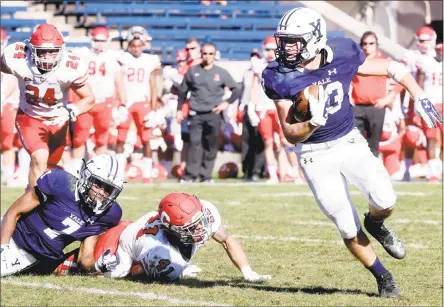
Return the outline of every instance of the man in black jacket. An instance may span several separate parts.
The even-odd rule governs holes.
[[[190,99],[189,126],[190,144],[187,156],[187,164],[182,181],[187,182],[196,181],[200,175],[202,181],[207,182],[211,182],[211,176],[218,150],[218,141],[222,118],[220,113],[223,111],[240,96],[240,89],[230,74],[224,69],[214,64],[216,52],[216,47],[211,43],[205,43],[201,49],[202,63],[189,68],[180,87],[178,102],[178,106],[177,117],[178,121],[184,120],[181,107],[187,97],[188,92],[191,92]],[[225,88],[229,88],[233,94],[225,101],[222,99],[225,93]]]

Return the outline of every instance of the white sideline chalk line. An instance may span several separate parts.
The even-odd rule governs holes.
[[[399,224],[418,223],[436,225],[441,225],[441,221],[437,220],[421,220],[413,219],[415,220],[407,219],[389,219],[389,223],[394,224]],[[295,221],[291,223],[297,225],[305,225],[324,226],[335,227],[335,226],[332,222],[324,221]]]
[[[344,245],[343,241],[337,240],[330,240],[312,239],[308,238],[288,237],[266,236],[261,236],[257,235],[255,236],[234,234],[233,237],[238,238],[254,240],[263,241],[290,241],[310,243],[327,243],[339,245]],[[405,244],[406,248],[407,247],[418,249],[428,249],[428,247],[421,244],[417,244],[411,243],[409,244]]]
[[[261,197],[280,197],[301,196],[313,196],[313,192],[284,192],[282,193],[266,193],[258,195]],[[414,192],[408,191],[395,191],[395,193],[399,196],[417,196],[421,197],[428,196],[435,194],[435,193]],[[349,191],[350,195],[361,195],[363,194],[359,191]]]
[[[150,292],[125,292],[114,290],[109,290],[94,288],[74,288],[65,286],[61,286],[49,283],[44,283],[24,282],[13,280],[6,280],[2,278],[1,280],[1,284],[30,287],[50,289],[66,291],[77,292],[81,292],[93,294],[107,295],[124,296],[132,296],[137,297],[148,300],[155,300],[166,301],[172,304],[192,305],[205,306],[231,306],[212,302],[193,301],[169,297],[164,295],[160,295]]]

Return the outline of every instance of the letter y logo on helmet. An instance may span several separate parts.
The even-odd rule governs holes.
[[[295,8],[284,14],[280,21],[274,36],[278,42],[277,53],[278,56],[277,61],[288,67],[293,67],[311,59],[317,55],[320,51],[326,47],[326,24],[324,18],[317,12],[311,9],[305,8]]]

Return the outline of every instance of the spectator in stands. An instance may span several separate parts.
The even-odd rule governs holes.
[[[206,0],[201,0],[201,4],[207,6],[211,5],[212,4],[218,4],[220,5],[225,6],[227,5],[227,1],[225,0],[212,0],[214,1]]]
[[[177,118],[179,121],[183,121],[182,106],[187,96],[188,92],[191,92],[189,119],[190,146],[188,150],[185,174],[181,181],[186,182],[191,182],[197,180],[199,174],[203,182],[211,182],[211,176],[218,149],[218,140],[221,124],[221,112],[223,111],[240,96],[240,90],[237,84],[229,73],[224,69],[213,64],[216,52],[216,47],[211,43],[206,43],[201,47],[202,60],[201,64],[190,67],[185,76],[179,91]],[[222,100],[226,87],[230,89],[232,93],[230,97],[225,101]]]
[[[253,83],[254,73],[250,66],[244,75],[243,80],[243,87],[241,99],[241,107],[240,108],[244,115],[243,114],[242,143],[241,147],[242,157],[242,168],[244,175],[244,179],[248,180],[257,181],[261,176],[265,165],[264,144],[263,140],[258,128],[258,120],[257,116],[252,119],[248,116],[248,106],[251,96],[251,90]],[[256,48],[251,51],[251,58],[259,58],[262,56],[260,50]]]
[[[389,78],[385,76],[360,76],[356,75],[352,81],[351,90],[352,96],[352,100],[354,104],[354,114],[357,127],[366,138],[373,154],[377,157],[379,156],[379,142],[381,138],[382,131],[386,106],[392,103],[397,95],[395,91],[388,92],[388,86]],[[378,39],[374,32],[368,31],[362,35],[360,45],[362,50],[368,58],[387,58],[381,52],[378,47]]]

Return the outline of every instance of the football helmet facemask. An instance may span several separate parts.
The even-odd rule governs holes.
[[[77,187],[80,198],[95,215],[99,215],[101,214],[111,207],[123,188],[123,170],[120,166],[117,159],[108,155],[100,155],[83,164],[80,173],[80,177],[77,183]]]
[[[275,35],[277,46],[276,53],[277,61],[288,67],[293,67],[313,58],[323,49],[326,47],[327,35],[325,19],[317,12],[308,8],[295,8],[284,14],[280,21]]]
[[[436,32],[431,27],[427,26],[422,26],[417,30],[415,38],[416,38],[417,46],[419,50],[422,54],[427,54],[432,51],[435,48],[437,36]]]
[[[110,34],[108,29],[104,26],[96,26],[91,30],[90,35],[92,49],[97,53],[100,53],[104,51],[108,48],[110,40]]]
[[[31,48],[32,58],[38,68],[43,71],[50,71],[58,65],[61,61],[65,45],[63,37],[59,30],[52,24],[39,24],[34,30],[29,41],[29,44]]]
[[[191,244],[202,243],[208,240],[210,233],[210,219],[199,199],[195,196],[188,193],[170,193],[161,200],[158,209],[160,220],[167,231],[178,237],[181,242],[185,244]]]

